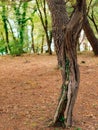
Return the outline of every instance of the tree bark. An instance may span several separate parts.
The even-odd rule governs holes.
[[[67,90],[63,89],[67,86],[65,86],[65,82],[67,77],[66,76],[66,67],[65,63],[66,57],[64,50],[65,34],[65,29],[67,24],[69,20],[69,18],[66,12],[65,5],[65,4],[64,0],[47,0],[48,5],[50,9],[52,17],[52,25],[53,35],[55,47],[56,52],[58,61],[59,68],[61,69],[62,81],[61,94],[59,100],[58,106],[56,112],[54,116],[53,122],[55,122],[52,124],[57,125],[64,125],[63,121],[64,117],[65,106],[66,106],[67,101],[66,97],[67,99]],[[61,111],[59,111],[59,107],[63,107],[61,109]],[[63,97],[66,99],[64,100],[60,99]]]
[[[32,25],[31,32],[32,42],[32,46],[31,46],[33,50],[33,53],[35,53],[35,49],[34,38],[33,32],[34,30],[34,26],[33,21],[34,20],[30,19]]]
[[[87,38],[91,45],[94,53],[97,57],[98,55],[98,39],[96,38],[94,33],[87,18],[86,7],[86,0],[85,2],[84,6],[85,4],[84,9],[84,16],[83,25],[83,29],[85,33]]]
[[[53,35],[55,46],[56,51],[59,64],[60,67],[62,67],[62,62],[64,57],[63,57],[61,49],[62,50],[63,48],[64,39],[65,35],[65,31],[64,29],[65,29],[67,24],[69,20],[68,15],[67,15],[64,3],[65,3],[64,0],[47,0],[52,16],[52,25]]]
[[[43,49],[44,41],[44,35],[42,35],[42,39],[41,48],[41,53],[43,53]]]
[[[77,0],[77,7],[74,12],[70,20],[69,19],[67,15],[66,10],[64,3],[64,0],[47,0],[52,16],[53,35],[58,61],[61,70],[62,80],[62,89],[58,105],[52,122],[51,121],[50,125],[55,126],[65,126],[67,127],[72,126],[72,114],[74,105],[77,95],[79,84],[79,70],[77,62],[77,58],[76,47],[80,31],[81,31],[83,19],[83,8],[84,0]]]
[[[87,18],[87,15],[84,19],[83,26],[83,28],[87,38],[91,45],[94,53],[97,57],[98,55],[98,39],[96,38],[94,33]]]

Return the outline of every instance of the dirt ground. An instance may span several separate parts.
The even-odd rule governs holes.
[[[48,124],[50,119],[52,119],[53,115],[54,115],[60,92],[61,80],[60,70],[57,69],[57,62],[56,57],[55,55],[51,56],[45,55],[24,55],[20,57],[4,56],[0,56],[0,130],[62,130],[62,128],[48,128],[47,125]],[[70,130],[98,130],[98,57],[94,57],[92,53],[85,53],[83,54],[79,54],[78,59],[79,66],[81,74],[81,79],[79,91],[77,100],[75,106],[73,116],[73,126]]]

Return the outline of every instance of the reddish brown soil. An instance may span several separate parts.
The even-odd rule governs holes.
[[[58,70],[56,66],[57,66],[56,56],[55,55],[51,56],[43,55],[25,55],[20,57],[16,57],[6,56],[0,57],[0,130],[62,130],[62,128],[47,128],[47,125],[49,121],[53,116],[55,111],[58,99],[59,93],[60,93],[61,79],[60,70]],[[80,54],[78,57],[79,67],[80,65],[81,78],[80,87],[79,91],[78,96],[74,110],[73,120],[73,124],[74,126],[69,130],[81,130],[75,128],[80,128],[83,130],[98,130],[98,57],[94,57],[93,54]],[[81,61],[85,61],[85,63],[81,63]]]

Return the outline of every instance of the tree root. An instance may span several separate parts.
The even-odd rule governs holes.
[[[52,120],[48,125],[48,127],[59,127],[66,128],[66,126],[65,122],[58,121],[54,123]]]

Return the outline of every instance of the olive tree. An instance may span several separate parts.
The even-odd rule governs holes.
[[[82,28],[83,23],[84,5],[85,7],[84,1],[86,0],[77,0],[76,5],[74,11],[71,16],[71,18],[68,17],[66,10],[66,2],[63,0],[47,0],[48,5],[51,13],[52,19],[53,38],[54,38],[55,47],[57,55],[58,63],[61,70],[62,80],[62,87],[61,93],[54,117],[52,121],[49,125],[52,126],[58,126],[58,125],[67,127],[72,126],[72,117],[73,109],[77,95],[78,90],[79,86],[80,76],[79,69],[77,61],[77,53],[76,48],[78,40],[79,35]]]

